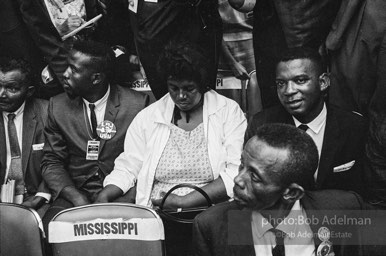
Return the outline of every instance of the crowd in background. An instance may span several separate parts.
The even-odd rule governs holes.
[[[119,200],[157,207],[163,191],[178,183],[188,182],[202,185],[216,204],[233,197],[232,189],[243,149],[264,123],[284,123],[303,129],[313,140],[318,151],[319,163],[314,174],[315,190],[334,189],[354,191],[375,209],[386,209],[386,2],[382,0],[313,0],[299,1],[267,0],[253,1],[253,7],[246,6],[247,0],[160,0],[156,1],[138,0],[1,0],[0,5],[0,109],[3,115],[0,130],[0,180],[2,184],[13,175],[20,179],[12,170],[16,164],[24,173],[23,184],[24,204],[36,209],[44,216],[45,228],[52,217],[62,209],[90,203]],[[173,208],[203,204],[192,191],[181,191],[167,203]],[[190,165],[175,166],[174,162],[183,162],[190,157],[207,177],[189,176]],[[139,81],[149,86],[151,91],[143,93],[132,90]],[[31,123],[36,134],[28,134],[26,125]],[[170,175],[167,170],[172,165],[179,178]],[[107,127],[114,127],[113,135],[102,132]],[[18,135],[18,145],[12,141],[12,134]],[[227,90],[220,88],[218,84],[229,86]],[[191,102],[182,102],[182,94]],[[19,83],[19,88],[7,88]],[[33,157],[28,155],[33,145]],[[28,137],[34,138],[24,146]],[[87,130],[89,138],[82,135]]]

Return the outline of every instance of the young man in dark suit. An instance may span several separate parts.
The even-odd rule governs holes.
[[[256,130],[256,135],[247,142],[241,157],[241,163],[238,176],[234,178],[234,201],[220,204],[210,208],[195,219],[193,231],[193,246],[196,256],[222,255],[270,255],[277,256],[322,255],[326,256],[339,255],[361,255],[359,226],[329,221],[333,218],[360,218],[360,212],[365,206],[360,196],[353,192],[340,191],[334,190],[314,191],[314,180],[313,175],[318,163],[318,154],[316,146],[312,140],[306,133],[287,124],[266,124]]]
[[[366,126],[364,119],[358,114],[342,110],[325,103],[325,94],[330,84],[328,75],[324,71],[322,60],[317,51],[304,48],[293,48],[282,55],[276,67],[276,82],[277,92],[281,105],[267,109],[253,116],[248,126],[245,137],[245,143],[253,136],[257,128],[266,123],[283,123],[290,124],[305,130],[313,139],[317,146],[320,160],[318,168],[314,175],[317,189],[334,189],[353,190],[361,193],[363,189],[362,164]]]
[[[115,159],[123,150],[123,144],[126,132],[131,122],[138,112],[148,105],[149,99],[147,95],[110,83],[111,70],[114,57],[112,50],[103,44],[90,41],[76,42],[69,55],[68,60],[69,65],[64,74],[64,93],[51,98],[48,111],[48,120],[45,129],[46,143],[44,149],[44,156],[42,162],[42,171],[43,177],[52,192],[54,201],[43,220],[45,224],[59,211],[66,208],[93,203],[98,193],[102,190],[104,177],[112,171]]]
[[[16,187],[15,202],[35,209],[42,216],[48,205],[44,204],[50,200],[51,196],[48,189],[44,183],[42,178],[40,165],[43,154],[44,136],[43,131],[47,116],[48,101],[31,98],[34,91],[32,69],[29,63],[22,59],[14,59],[6,57],[0,57],[0,110],[1,114],[0,123],[0,180],[1,184],[5,184],[10,180],[15,180]]]

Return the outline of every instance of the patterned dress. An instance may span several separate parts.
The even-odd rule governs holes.
[[[159,162],[156,171],[151,197],[153,199],[158,199],[161,192],[166,192],[175,185],[183,183],[189,183],[201,187],[209,183],[214,180],[212,169],[209,161],[207,145],[204,133],[204,127],[202,122],[201,124],[191,131],[186,131],[172,124],[171,125],[171,133],[165,148],[162,154]],[[189,188],[180,188],[172,192],[180,196],[188,194],[192,190]]]

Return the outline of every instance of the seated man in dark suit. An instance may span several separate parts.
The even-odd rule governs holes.
[[[313,139],[318,149],[319,157],[319,165],[314,175],[316,182],[317,189],[334,189],[353,190],[361,193],[363,184],[362,169],[362,164],[366,126],[362,117],[354,113],[341,110],[333,106],[326,106],[324,99],[325,93],[329,86],[329,78],[324,69],[320,55],[315,50],[300,48],[294,48],[285,53],[278,62],[276,69],[276,80],[277,92],[281,105],[267,109],[253,116],[248,126],[245,137],[245,143],[254,135],[257,128],[266,123],[283,123],[290,124],[305,130]]]
[[[116,84],[110,84],[112,63],[114,56],[111,49],[100,43],[90,41],[76,42],[68,57],[69,66],[64,74],[64,93],[51,98],[48,110],[48,120],[45,129],[46,143],[44,147],[44,156],[42,162],[42,171],[43,177],[52,192],[54,202],[43,220],[45,224],[53,217],[55,213],[65,208],[93,203],[98,193],[102,190],[104,177],[112,171],[115,159],[123,150],[123,145],[126,132],[131,122],[138,112],[147,106],[149,99],[147,95],[120,86]]]
[[[2,192],[5,193],[5,184],[10,184],[10,180],[15,180],[15,197],[13,202],[17,203],[21,203],[36,210],[42,216],[47,208],[46,202],[50,200],[51,196],[48,189],[42,179],[40,165],[43,154],[44,136],[43,131],[47,116],[48,101],[35,99],[31,97],[34,91],[32,68],[29,63],[22,59],[14,59],[6,57],[0,57],[0,111],[2,115],[0,119],[0,181],[3,186]],[[6,195],[2,194],[2,200],[4,203]]]
[[[197,256],[222,255],[271,255],[275,256],[312,255],[360,255],[358,226],[347,223],[334,224],[330,219],[334,218],[349,217],[356,218],[365,205],[357,193],[335,190],[313,191],[314,187],[313,175],[318,163],[318,154],[316,146],[310,137],[306,133],[286,124],[268,124],[260,127],[255,131],[256,135],[247,142],[241,157],[241,163],[238,176],[234,178],[234,201],[220,204],[210,208],[195,219],[193,233],[193,247]]]

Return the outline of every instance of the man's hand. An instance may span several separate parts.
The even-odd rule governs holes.
[[[243,65],[242,65],[238,62],[234,62],[232,66],[231,64],[232,71],[234,75],[237,79],[244,80],[246,80],[250,78],[250,77],[247,71]]]
[[[106,193],[104,193],[100,192],[94,202],[93,202],[94,204],[99,203],[108,203],[109,201],[107,196]]]
[[[72,200],[72,202],[74,205],[75,206],[80,206],[84,205],[91,204],[91,203],[85,195],[81,194],[80,195]]]
[[[167,198],[164,204],[163,209],[170,209],[174,210],[178,208],[181,208],[185,207],[184,202],[184,198],[183,196],[179,196],[172,193],[171,192]],[[159,199],[152,199],[153,206],[160,206],[164,196],[165,196],[166,193],[165,192],[161,192],[161,198]]]
[[[27,207],[31,208],[35,210],[39,209],[45,202],[47,200],[43,197],[39,196],[31,196],[25,201],[21,204]]]
[[[99,192],[99,193],[96,199],[95,199],[94,203],[106,203],[112,201],[121,196],[122,196],[123,192],[119,187],[110,184],[103,188],[103,190]]]
[[[68,19],[59,26],[59,29],[62,35],[67,34],[71,32],[80,26],[84,23],[84,20],[80,17],[73,15],[74,16],[69,16]]]
[[[79,206],[86,205],[91,203],[87,197],[79,191],[73,186],[68,186],[64,188],[63,188],[60,194],[63,198],[70,202],[75,206]]]

